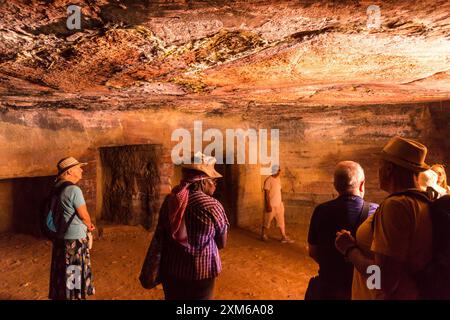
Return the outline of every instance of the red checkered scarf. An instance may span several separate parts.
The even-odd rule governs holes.
[[[186,226],[184,217],[186,208],[188,203],[189,193],[189,186],[193,183],[209,177],[202,172],[198,171],[188,176],[186,176],[181,180],[180,184],[173,189],[171,193],[168,197],[168,214],[172,238],[184,246],[188,247],[190,245],[188,243]]]

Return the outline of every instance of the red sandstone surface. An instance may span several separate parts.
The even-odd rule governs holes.
[[[450,3],[446,1],[250,1],[105,1],[29,1],[13,0],[0,3],[0,107],[48,107],[61,105],[92,108],[91,103],[100,101],[110,107],[132,101],[141,102],[171,102],[180,107],[192,100],[224,99],[230,101],[292,102],[311,105],[330,104],[334,105],[388,103],[441,100],[449,98],[450,40]],[[82,29],[71,31],[66,28],[68,4],[78,4],[82,9]],[[381,26],[373,30],[367,27],[369,5],[380,5]]]

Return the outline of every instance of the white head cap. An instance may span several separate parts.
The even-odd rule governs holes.
[[[441,195],[445,195],[446,194],[446,190],[437,184],[438,178],[438,177],[437,173],[430,169],[422,172],[419,174],[418,181],[420,188],[424,191],[426,191],[428,187],[432,188],[433,189]]]

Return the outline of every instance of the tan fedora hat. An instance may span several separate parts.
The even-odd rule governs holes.
[[[399,166],[412,170],[416,172],[421,172],[430,169],[429,165],[425,164],[425,159],[427,154],[427,150],[426,146],[416,141],[396,136],[389,141],[383,149],[381,155],[383,159],[391,162]]]
[[[192,159],[191,163],[189,164],[182,164],[181,167],[183,168],[200,171],[206,174],[208,177],[213,178],[219,178],[223,176],[220,173],[215,170],[214,166],[217,160],[213,157],[211,156],[207,156],[200,152],[197,152]]]
[[[67,157],[62,159],[57,163],[58,175],[59,176],[71,168],[72,168],[78,165],[83,166],[88,164],[86,163],[81,163],[76,159],[73,157]]]

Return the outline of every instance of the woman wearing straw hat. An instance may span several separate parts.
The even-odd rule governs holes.
[[[375,213],[371,216],[358,228],[355,240],[348,231],[344,230],[337,232],[336,247],[355,267],[352,286],[352,299],[412,300],[420,298],[420,293],[414,276],[425,267],[432,258],[432,225],[429,206],[426,193],[422,194],[418,182],[419,173],[428,170],[429,166],[425,162],[427,148],[416,141],[399,137],[393,137],[382,150],[379,172],[380,188],[390,194],[381,204]]]
[[[430,199],[434,200],[439,198],[445,195],[447,195],[447,190],[438,184],[438,175],[434,170],[430,169],[420,173],[418,181],[421,189],[426,192],[427,192],[430,198]]]
[[[438,185],[446,190],[446,194],[450,195],[450,186],[448,186],[447,182],[447,178],[444,165],[440,164],[434,164],[430,169],[437,173],[438,177],[438,181],[437,182]]]
[[[160,211],[159,223],[164,233],[161,257],[160,273],[166,300],[207,300],[212,298],[215,280],[222,268],[218,250],[225,247],[228,225],[228,221],[223,207],[220,202],[212,197],[216,187],[216,179],[222,177],[213,167],[217,159],[197,153],[192,164],[182,164],[182,180],[165,199]]]
[[[93,231],[95,228],[91,221],[81,189],[76,184],[82,177],[82,167],[87,163],[81,163],[72,157],[67,157],[59,161],[57,165],[58,175],[54,189],[59,197],[59,209],[62,210],[64,218],[68,226],[62,237],[53,242],[49,295],[49,298],[55,300],[71,300],[86,299],[88,295],[93,295],[95,291],[92,280],[92,276],[90,260],[90,254],[88,246],[87,232]]]

